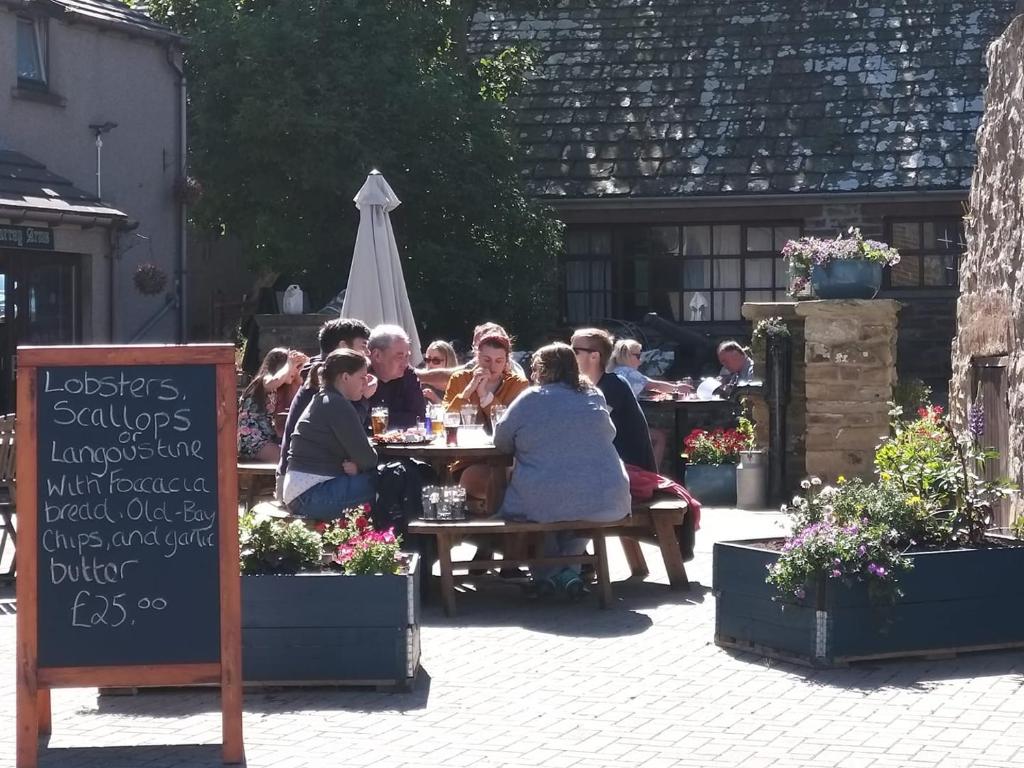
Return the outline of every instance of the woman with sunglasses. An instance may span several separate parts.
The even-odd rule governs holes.
[[[686,394],[693,391],[693,386],[686,382],[675,382],[663,381],[650,378],[640,372],[639,368],[641,360],[642,347],[639,342],[631,339],[620,339],[615,344],[607,368],[608,372],[618,375],[628,384],[637,398],[645,391],[673,394]]]
[[[435,340],[427,348],[424,354],[424,365],[426,370],[451,369],[457,368],[458,362],[454,349],[447,341]],[[437,404],[441,402],[445,391],[443,388],[424,383],[422,390],[424,398],[430,403]]]

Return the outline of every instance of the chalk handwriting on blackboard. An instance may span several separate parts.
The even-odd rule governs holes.
[[[204,651],[196,651],[196,658],[217,654],[218,564],[217,436],[213,368],[197,366],[98,366],[87,368],[41,368],[38,407],[39,437],[39,575],[46,622],[82,638],[97,636],[96,649],[109,644],[120,647],[118,658],[135,655],[140,663],[151,661],[138,645],[159,645],[167,634],[189,630],[193,624],[210,624]],[[56,640],[51,649],[59,664],[74,655]],[[104,650],[98,650],[88,664],[103,660]]]

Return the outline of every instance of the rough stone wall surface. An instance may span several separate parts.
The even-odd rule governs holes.
[[[805,456],[807,473],[834,482],[838,476],[872,478],[874,450],[888,430],[888,406],[896,380],[896,340],[899,303],[891,300],[849,300],[845,301],[808,301],[797,304],[796,313],[804,319],[803,363],[805,367],[806,421]]]
[[[989,48],[987,55],[989,78],[984,116],[977,139],[979,153],[973,179],[967,228],[968,253],[960,268],[961,292],[957,307],[958,333],[953,349],[953,373],[950,396],[952,417],[962,426],[972,395],[972,358],[1004,355],[1008,357],[1008,380],[1009,440],[1007,460],[1011,478],[1024,488],[1024,16],[1019,16]],[[1014,514],[1024,514],[1024,504],[1018,495],[1013,502]]]

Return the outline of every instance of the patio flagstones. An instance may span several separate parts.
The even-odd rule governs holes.
[[[919,766],[1006,768],[1024,763],[1024,652],[976,654],[942,661],[895,661],[827,671],[806,669],[719,649],[713,644],[714,598],[710,592],[712,540],[777,534],[782,520],[774,513],[707,510],[695,560],[687,566],[693,586],[689,593],[669,593],[656,551],[647,549],[653,583],[617,582],[615,608],[597,611],[593,598],[581,604],[526,602],[514,588],[499,585],[459,597],[459,616],[445,620],[435,604],[426,611],[423,633],[423,674],[412,694],[393,694],[359,690],[278,690],[245,695],[245,730],[248,764],[253,768],[297,768],[320,765],[391,768],[471,765],[475,768],[594,768],[665,767],[872,768]],[[54,732],[39,763],[46,768],[200,768],[220,766],[218,696],[212,691],[148,692],[135,696],[97,698],[94,688],[53,692]],[[15,617],[0,609],[0,705],[13,721]],[[13,722],[0,732],[0,768],[14,765]],[[624,578],[627,571],[619,546],[611,545],[613,577]],[[0,604],[12,601],[9,591],[0,593]]]

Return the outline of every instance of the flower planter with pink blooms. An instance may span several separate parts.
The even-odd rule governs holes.
[[[243,677],[247,684],[276,685],[363,685],[409,691],[417,674],[420,652],[420,617],[419,558],[399,552],[400,539],[391,532],[374,531],[361,514],[310,529],[305,522],[256,518],[250,512],[241,523]]]

